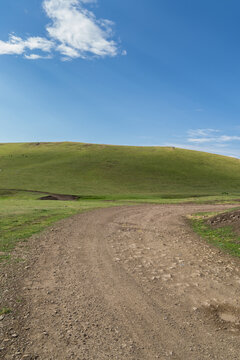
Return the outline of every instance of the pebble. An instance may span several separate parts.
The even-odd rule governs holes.
[[[2,321],[5,317],[6,316],[2,315],[0,317],[0,321]]]
[[[172,275],[170,274],[165,274],[167,275],[163,275],[163,277],[162,277],[164,281],[170,280],[172,277]]]
[[[10,341],[10,339],[4,339],[3,342],[6,343]]]
[[[12,338],[17,338],[18,336],[18,334],[14,333],[13,335],[12,333]]]

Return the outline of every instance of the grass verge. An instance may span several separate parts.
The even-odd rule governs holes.
[[[240,257],[240,237],[233,230],[232,226],[225,226],[218,228],[214,228],[207,224],[206,223],[206,219],[213,216],[218,213],[199,213],[193,215],[189,218],[191,222],[192,227],[195,232],[210,243],[227,252],[235,256]]]

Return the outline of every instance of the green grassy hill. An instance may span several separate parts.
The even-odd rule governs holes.
[[[176,197],[210,195],[219,195],[226,192],[234,195],[240,193],[240,160],[212,154],[167,147],[138,147],[95,145],[76,143],[25,143],[23,144],[0,144],[0,189],[16,189],[35,190],[67,194],[102,196],[154,196],[171,196]]]

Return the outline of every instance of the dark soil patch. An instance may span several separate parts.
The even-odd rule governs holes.
[[[39,200],[51,200],[70,201],[75,201],[81,198],[85,198],[85,197],[74,195],[56,194],[42,191],[34,190],[16,189],[0,189],[0,195],[10,195],[15,193],[13,192],[23,192],[39,194],[45,195],[41,197],[40,196]]]
[[[75,201],[79,199],[79,197],[75,195],[67,195],[57,194],[53,194],[51,195],[44,196],[38,199],[41,200],[53,200],[57,201],[55,200],[62,201]]]
[[[237,211],[233,211],[225,213],[219,214],[215,216],[208,219],[206,223],[214,228],[219,228],[225,226],[232,226],[234,231],[238,234],[240,234],[240,210],[235,210]]]

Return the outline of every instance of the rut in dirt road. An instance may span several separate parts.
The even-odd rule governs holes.
[[[20,360],[25,353],[42,360],[101,360],[105,359],[140,360],[169,359],[190,360],[203,359],[230,360],[239,359],[240,329],[240,261],[207,244],[192,232],[185,219],[186,215],[199,211],[222,210],[227,206],[195,205],[146,205],[142,206],[103,209],[78,215],[70,219],[62,221],[49,231],[32,240],[32,249],[30,254],[33,259],[28,277],[23,280],[22,295],[26,303],[24,310],[21,336],[17,339],[21,355],[13,357]]]

